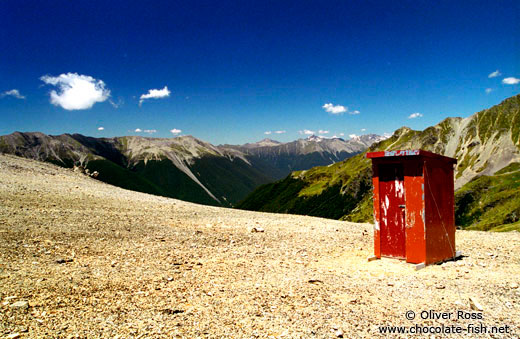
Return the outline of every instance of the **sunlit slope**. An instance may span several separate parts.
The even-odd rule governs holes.
[[[520,230],[520,163],[513,163],[491,176],[481,176],[474,179],[457,191],[455,196],[457,208],[455,216],[457,225],[468,229],[501,231]]]

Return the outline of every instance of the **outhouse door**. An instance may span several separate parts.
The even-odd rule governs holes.
[[[405,203],[404,180],[404,172],[402,164],[380,164],[379,169],[380,218],[380,247],[381,255],[387,257],[406,258],[405,225]]]

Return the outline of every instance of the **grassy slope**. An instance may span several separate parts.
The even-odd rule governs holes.
[[[236,206],[243,209],[315,215],[332,218],[339,218],[356,222],[372,222],[371,186],[369,179],[371,174],[370,161],[364,157],[366,152],[331,166],[317,167],[306,171],[294,172],[286,179],[260,187]],[[511,139],[520,149],[520,95],[508,99],[487,110],[478,112],[470,125],[469,133],[463,136],[464,142],[477,138],[484,142],[502,133],[511,131]],[[405,128],[398,129],[392,137],[369,148],[367,152],[379,150],[412,149],[419,148],[443,154],[447,143],[453,132],[450,122],[453,118],[449,118],[436,125],[421,131],[415,131]],[[520,207],[520,200],[513,198],[514,187],[510,196],[500,191],[505,186],[497,184],[496,189],[486,192],[493,197],[485,209],[486,222],[478,223],[478,213],[469,214],[464,226],[473,229],[489,229],[493,227],[493,220],[508,223],[507,215],[514,217],[514,211]],[[459,159],[456,176],[468,167],[474,165],[474,159],[468,158]],[[341,201],[345,203],[338,208],[341,213],[327,206],[327,202]],[[503,180],[493,177],[483,177],[479,183],[483,186],[484,180],[488,184]],[[468,201],[458,198],[458,211]],[[339,187],[337,198],[330,195],[334,187]],[[473,183],[477,178],[462,187],[460,192]],[[480,196],[474,195],[473,199],[479,202]],[[313,201],[314,205],[307,205],[305,201]],[[510,226],[504,228],[509,230]]]
[[[97,170],[100,174],[97,179],[111,184],[136,191],[154,194],[209,205],[220,206],[220,204],[209,196],[206,191],[185,174],[173,165],[169,159],[150,160],[145,164],[142,160],[130,169],[123,168],[107,160],[91,160],[87,167],[92,171]],[[221,201],[223,206],[231,206],[245,196],[259,185],[269,181],[269,178],[256,171],[237,157],[232,163],[223,158],[210,156],[196,160],[191,167],[192,171],[207,188]],[[226,196],[227,200],[221,197]]]
[[[306,171],[295,172],[281,181],[261,186],[240,203],[236,208],[254,210],[300,214],[333,218],[337,219],[351,212],[365,195],[370,193],[370,178],[369,161],[360,154],[346,161],[337,163],[329,166],[316,167]]]
[[[91,172],[96,171],[100,172],[97,179],[110,184],[127,189],[147,193],[164,196],[169,196],[168,193],[159,186],[138,174],[127,169],[119,166],[108,160],[90,160],[87,167]]]
[[[260,185],[272,181],[272,179],[243,161],[241,158],[234,158],[231,162],[226,158],[214,156],[206,156],[196,160],[190,167],[191,170],[206,187],[220,200],[224,206],[231,206],[235,204]]]
[[[96,170],[101,173],[98,179],[117,186],[137,191],[155,194],[208,205],[221,206],[230,206],[242,199],[256,187],[269,181],[271,179],[236,157],[232,163],[223,157],[205,156],[200,159],[196,159],[190,167],[192,171],[206,188],[210,190],[223,204],[220,204],[208,195],[205,190],[183,172],[176,168],[169,159],[155,160],[150,160],[145,163],[140,161],[130,169],[126,169],[106,160],[90,161],[88,167],[91,171]],[[224,195],[228,200],[222,198]]]
[[[515,230],[520,230],[520,163],[513,163],[492,176],[481,176],[474,179],[457,191],[455,195],[456,207],[455,215],[456,217],[456,224],[464,228],[478,230],[506,231]]]
[[[167,159],[161,160],[149,160],[145,165],[144,161],[139,161],[132,169],[133,172],[153,183],[159,187],[164,191],[166,196],[183,200],[193,202],[209,205],[219,206],[220,204],[208,195],[206,191],[183,172],[176,167],[171,161]]]

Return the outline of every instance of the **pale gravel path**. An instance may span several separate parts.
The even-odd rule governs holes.
[[[53,165],[0,154],[0,337],[19,332],[20,337],[137,338],[203,337],[256,338],[276,337],[295,338],[319,338],[336,337],[333,328],[340,328],[347,338],[378,337],[377,325],[466,325],[472,321],[434,320],[405,320],[405,310],[419,311],[432,309],[439,312],[469,311],[468,297],[473,296],[484,306],[483,323],[487,325],[511,325],[513,333],[504,337],[518,337],[520,325],[520,283],[520,234],[516,232],[505,234],[457,231],[457,247],[467,256],[462,260],[429,267],[416,272],[411,265],[396,260],[366,261],[372,253],[372,226],[318,218],[242,211],[204,206],[120,189]],[[30,303],[28,311],[11,308],[15,302],[24,300]],[[265,233],[251,233],[250,228],[257,226],[264,228]],[[58,264],[59,258],[73,261]]]

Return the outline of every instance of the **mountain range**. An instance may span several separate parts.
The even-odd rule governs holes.
[[[405,126],[397,130],[390,138],[373,144],[366,151],[341,162],[306,170],[293,172],[285,179],[259,187],[237,206],[239,208],[263,211],[301,214],[348,220],[358,222],[372,222],[371,163],[365,156],[367,151],[374,151],[408,149],[421,149],[456,158],[458,163],[455,169],[456,207],[455,216],[457,225],[464,228],[483,230],[505,230],[520,229],[520,94],[502,101],[500,104],[476,113],[466,118],[448,118],[436,125],[417,132]]]
[[[221,145],[219,147],[225,150],[233,150],[238,151],[245,157],[251,161],[257,167],[262,168],[267,165],[273,168],[269,172],[272,177],[276,180],[285,177],[293,171],[309,169],[313,167],[327,165],[344,160],[367,149],[372,144],[385,139],[385,137],[373,134],[355,136],[346,141],[341,138],[328,138],[312,135],[304,139],[300,139],[286,143],[281,143],[277,141],[269,139],[264,139],[255,143],[248,143],[240,146],[232,145]]]
[[[172,138],[148,138],[137,136],[129,136],[109,138],[99,138],[89,137],[78,134],[47,135],[39,132],[16,132],[0,137],[0,152],[53,163],[65,167],[82,166],[91,172],[99,171],[98,179],[123,188],[205,204],[231,207],[260,185],[284,178],[293,171],[308,169],[315,166],[328,165],[348,158],[363,151],[374,142],[377,142],[385,138],[375,135],[367,135],[356,137],[346,141],[340,138],[326,138],[314,136],[286,143],[265,139],[256,143],[250,143],[243,145],[223,145],[215,146],[191,136],[183,136]]]

